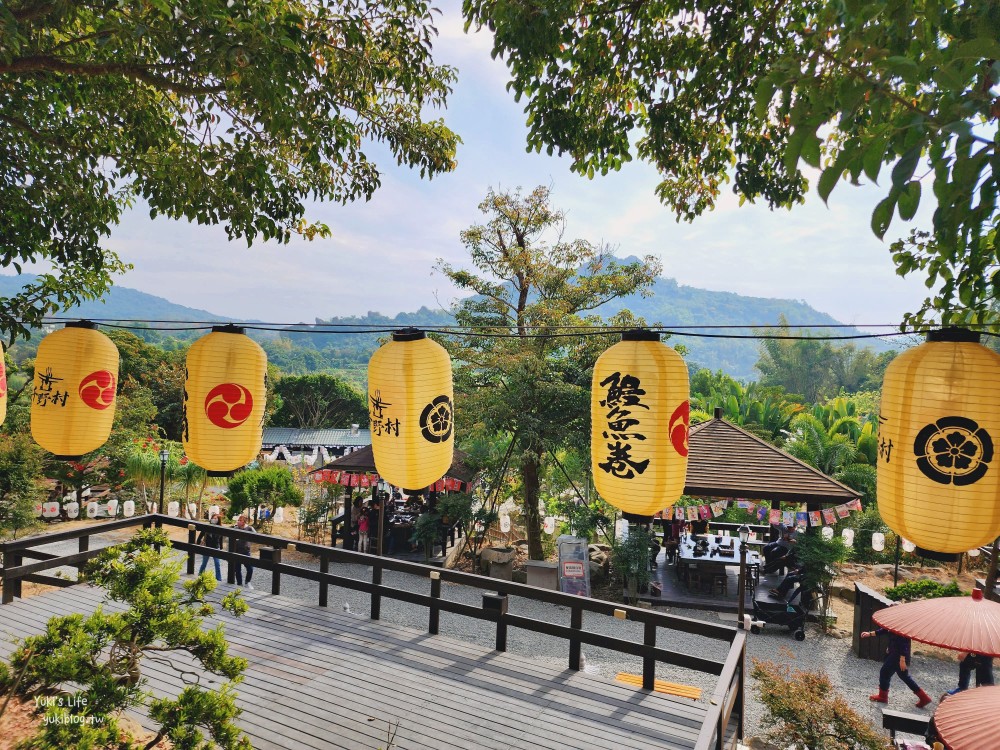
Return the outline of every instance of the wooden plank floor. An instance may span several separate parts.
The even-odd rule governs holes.
[[[220,616],[233,652],[249,660],[244,682],[237,687],[242,715],[239,722],[258,750],[386,749],[388,728],[398,724],[393,750],[442,750],[452,748],[511,750],[623,749],[657,748],[681,750],[693,747],[706,712],[705,704],[638,690],[612,680],[549,666],[518,655],[498,653],[477,645],[358,617],[259,592],[245,592],[251,610],[244,617]],[[0,658],[7,658],[13,649],[11,638],[39,633],[52,615],[90,612],[103,600],[103,591],[82,584],[0,606]],[[176,693],[182,685],[179,673],[165,665],[150,662],[144,669],[154,694]],[[222,681],[202,673],[201,685],[215,686]],[[215,600],[232,588],[223,584],[212,594]]]

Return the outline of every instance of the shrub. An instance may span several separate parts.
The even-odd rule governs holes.
[[[26,638],[10,659],[11,669],[0,670],[0,692],[11,691],[47,706],[45,719],[37,735],[18,746],[26,750],[60,748],[132,748],[131,743],[121,743],[116,719],[124,710],[144,708],[159,728],[155,742],[167,737],[178,750],[215,747],[227,750],[250,750],[250,742],[233,723],[241,711],[236,707],[233,686],[241,680],[247,661],[230,655],[221,624],[210,630],[202,630],[203,619],[215,612],[205,597],[217,584],[208,573],[177,587],[182,562],[171,556],[169,537],[160,529],[141,530],[130,542],[103,550],[87,567],[87,580],[106,589],[110,600],[127,604],[126,611],[110,613],[99,607],[93,614],[52,617],[43,634]],[[146,689],[142,672],[145,659],[153,659],[184,672],[187,662],[174,662],[175,654],[194,658],[205,671],[226,679],[208,688],[188,684],[177,696],[153,697]],[[235,593],[222,598],[222,607],[235,614],[244,614],[248,605]]]
[[[767,730],[766,738],[785,750],[890,750],[891,746],[879,730],[852,709],[845,699],[834,692],[828,676],[822,672],[806,671],[794,671],[769,661],[754,659],[751,675],[757,682],[755,687],[766,710],[762,723]]]
[[[959,596],[967,595],[968,592],[962,591],[955,580],[945,585],[931,579],[905,582],[885,591],[885,596],[894,601],[909,601],[920,599]]]

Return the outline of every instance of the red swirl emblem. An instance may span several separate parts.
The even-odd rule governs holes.
[[[221,428],[228,429],[239,427],[250,417],[253,409],[253,398],[250,391],[242,385],[231,383],[223,383],[210,390],[205,399],[205,413],[209,420],[215,425]]]
[[[668,428],[671,442],[676,451],[682,456],[686,457],[688,454],[688,433],[690,413],[689,401],[685,400],[677,408],[670,417]]]
[[[116,391],[116,376],[108,370],[98,370],[84,377],[79,387],[79,395],[84,404],[95,410],[104,410],[113,405]]]

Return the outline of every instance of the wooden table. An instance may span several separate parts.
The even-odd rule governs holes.
[[[724,571],[726,566],[740,566],[740,552],[741,542],[738,537],[721,537],[721,542],[716,542],[720,537],[711,534],[698,537],[710,541],[705,555],[695,555],[695,540],[689,535],[682,538],[678,548],[678,575],[691,586],[691,580],[687,573],[689,567],[720,569]],[[760,555],[751,549],[748,543],[746,557],[747,575],[752,575],[756,579],[759,571]],[[721,548],[734,550],[732,557],[719,555],[717,551]],[[698,582],[700,586],[704,585],[704,570],[699,570]]]

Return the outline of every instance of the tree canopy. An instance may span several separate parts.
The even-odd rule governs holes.
[[[802,201],[808,185],[800,165],[821,169],[817,191],[825,201],[841,179],[883,181],[883,198],[872,211],[871,228],[882,239],[895,216],[913,220],[922,198],[937,205],[930,226],[919,226],[891,247],[898,273],[923,272],[930,288],[940,284],[909,323],[939,316],[949,323],[982,321],[1000,290],[1000,262],[997,257],[1000,90],[1000,0],[943,3],[938,0],[843,0],[723,3],[668,0],[624,4],[608,0],[583,3],[548,0],[463,0],[468,25],[485,25],[494,32],[494,56],[502,55],[509,66],[516,98],[527,98],[528,148],[570,154],[574,171],[591,176],[617,169],[635,155],[653,164],[662,175],[656,194],[681,218],[690,220],[715,205],[724,184],[731,181],[741,200],[763,200],[772,208]]]
[[[491,334],[442,342],[462,364],[457,371],[458,420],[481,424],[488,433],[512,442],[511,461],[519,476],[531,558],[542,559],[539,505],[543,465],[556,448],[585,442],[588,436],[590,371],[601,351],[613,343],[614,336],[585,336],[586,329],[604,321],[591,312],[607,301],[647,289],[661,270],[654,258],[632,263],[615,262],[608,249],[581,239],[567,241],[561,236],[565,215],[550,204],[550,190],[540,186],[529,194],[490,192],[479,207],[487,221],[461,232],[462,243],[469,249],[472,270],[441,262],[438,266],[454,285],[475,294],[461,301],[455,311],[457,324]],[[625,310],[610,323],[627,327],[636,323]]]
[[[141,198],[151,213],[206,224],[223,224],[230,238],[288,241],[294,234],[310,238],[328,233],[328,228],[305,219],[305,200],[347,201],[371,196],[380,183],[380,170],[365,154],[375,142],[383,143],[397,160],[429,176],[453,169],[457,137],[439,120],[427,119],[427,111],[445,103],[455,72],[431,60],[435,10],[422,0],[403,0],[389,4],[359,0],[308,2],[304,0],[202,0],[198,3],[15,0],[0,5],[0,94],[0,269],[45,261],[55,268],[15,297],[0,300],[0,329],[27,335],[27,324],[83,298],[98,298],[124,266],[103,242],[126,208]]]

